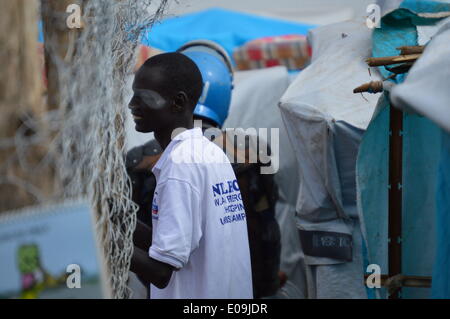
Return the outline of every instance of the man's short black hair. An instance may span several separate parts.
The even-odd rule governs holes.
[[[192,105],[195,107],[202,93],[203,87],[203,82],[201,72],[195,63],[188,57],[183,54],[175,52],[170,53],[164,53],[156,55],[150,58],[143,64],[142,69],[146,71],[155,72],[160,72],[160,85],[158,88],[158,92],[167,98],[173,97],[177,92],[182,91],[186,93]]]

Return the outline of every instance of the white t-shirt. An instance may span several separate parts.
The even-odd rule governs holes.
[[[245,210],[234,172],[227,157],[219,147],[204,137],[200,128],[195,128],[179,134],[172,140],[153,169],[157,182],[152,206],[153,236],[149,254],[152,258],[171,265],[179,270],[174,271],[167,287],[163,290],[151,285],[151,299],[172,298],[239,298],[253,298],[250,257]]]

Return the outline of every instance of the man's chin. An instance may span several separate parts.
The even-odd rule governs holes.
[[[135,125],[135,129],[137,132],[144,133],[150,133],[154,131],[154,130],[150,128],[146,128],[141,126],[138,124]]]

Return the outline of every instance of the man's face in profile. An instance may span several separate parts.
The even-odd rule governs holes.
[[[161,85],[162,81],[162,75],[157,68],[150,69],[143,67],[136,74],[133,84],[133,97],[129,103],[129,107],[134,118],[136,131],[146,133],[161,129],[167,126],[172,120],[173,115],[170,109],[170,102],[160,94],[158,89]]]

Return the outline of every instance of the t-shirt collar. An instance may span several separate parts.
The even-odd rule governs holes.
[[[157,179],[158,179],[162,166],[163,166],[171,152],[173,148],[178,142],[189,139],[194,138],[199,138],[203,136],[203,134],[201,128],[195,127],[191,129],[186,129],[186,130],[178,134],[174,137],[166,148],[157,162],[152,169],[152,171]]]
[[[172,143],[175,141],[185,140],[191,138],[198,138],[202,136],[203,136],[202,131],[199,127],[193,127],[195,128],[185,130],[174,137],[172,141],[170,142]]]

